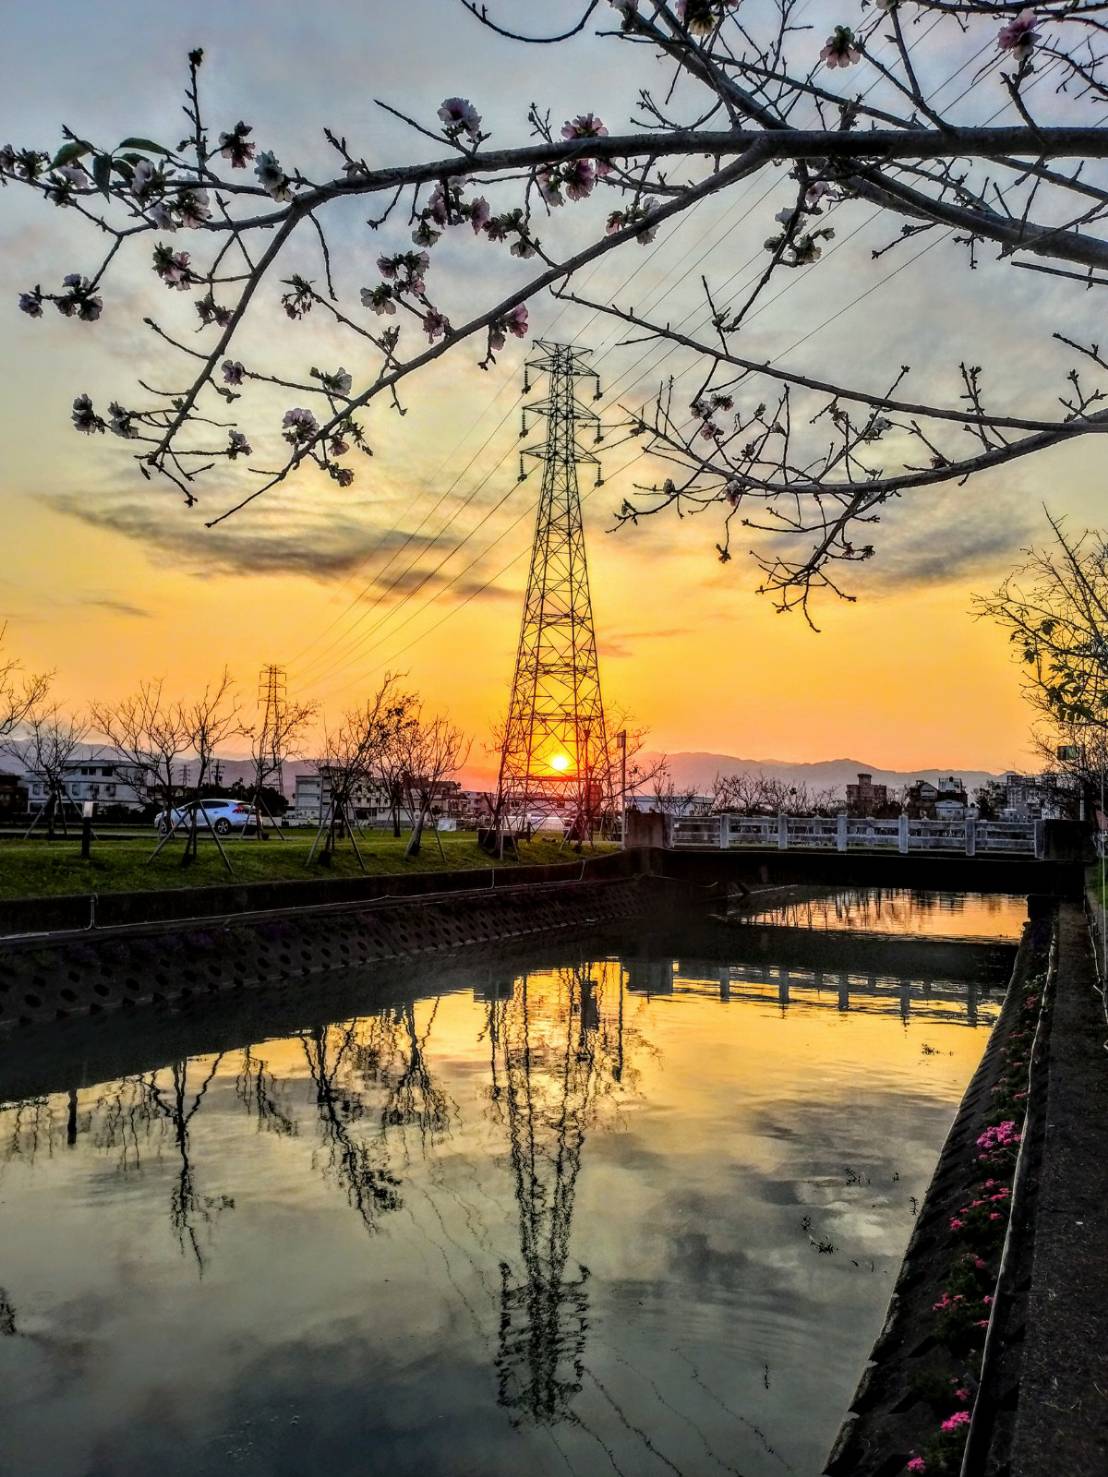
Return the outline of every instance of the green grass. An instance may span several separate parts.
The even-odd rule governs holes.
[[[306,865],[314,832],[306,829],[285,833],[285,840],[230,839],[224,843],[234,874],[227,874],[213,840],[201,838],[198,858],[186,868],[181,865],[183,843],[170,842],[155,860],[150,860],[156,838],[93,841],[91,859],[81,860],[79,841],[0,840],[0,898],[189,887],[259,881],[361,876],[360,870],[349,840],[339,841],[331,868]],[[579,859],[571,847],[556,839],[542,838],[520,846],[521,862],[494,862],[478,848],[475,833],[443,834],[444,861],[433,835],[425,836],[420,856],[409,862],[402,857],[406,840],[371,831],[357,838],[367,870],[373,874],[400,874],[496,866],[514,870],[528,865],[565,863]],[[586,849],[588,855],[601,854],[614,848],[605,843]]]

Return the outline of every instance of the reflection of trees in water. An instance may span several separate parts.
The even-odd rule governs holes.
[[[254,1047],[248,1046],[243,1051],[240,1067],[235,1080],[236,1096],[248,1113],[255,1118],[259,1132],[270,1132],[282,1137],[295,1137],[299,1132],[299,1127],[284,1100],[283,1089],[273,1073],[269,1071],[266,1061],[255,1055]]]
[[[355,1126],[367,1116],[363,1094],[348,1081],[353,1065],[359,1023],[355,1021],[338,1028],[318,1027],[300,1037],[309,1071],[315,1085],[319,1127],[325,1155],[324,1171],[341,1186],[351,1207],[356,1211],[368,1231],[376,1231],[380,1214],[397,1209],[402,1202],[397,1192],[400,1182],[387,1167],[387,1150],[381,1138],[370,1140],[355,1133]]]
[[[170,1084],[165,1089],[159,1080],[161,1072],[150,1075],[148,1084],[151,1100],[168,1124],[179,1161],[170,1198],[170,1220],[183,1254],[191,1250],[201,1276],[205,1267],[201,1235],[210,1231],[216,1219],[223,1211],[234,1208],[234,1198],[227,1195],[208,1196],[197,1190],[191,1147],[191,1125],[203,1102],[223,1058],[222,1052],[214,1058],[206,1075],[200,1080],[190,1101],[190,1074],[199,1070],[195,1062],[187,1059],[174,1063],[169,1069]]]
[[[393,1077],[382,1113],[382,1124],[386,1127],[413,1127],[418,1131],[424,1152],[440,1138],[450,1125],[450,1102],[446,1094],[434,1085],[426,1058],[426,1048],[439,1006],[436,998],[422,1036],[417,1029],[413,1004],[407,1003],[399,1013],[403,1029],[400,1070]]]
[[[0,1286],[0,1337],[14,1336],[17,1332],[15,1310],[5,1289]]]
[[[617,968],[611,985],[604,970],[587,964],[559,972],[553,982],[525,975],[509,997],[489,1003],[492,1104],[507,1126],[518,1213],[522,1276],[505,1261],[501,1265],[499,1350],[497,1358],[498,1398],[517,1423],[524,1418],[551,1425],[569,1417],[572,1400],[582,1387],[588,1318],[588,1267],[577,1263],[576,1275],[567,1275],[575,1196],[586,1134],[600,1099],[617,1091],[625,1067],[621,973]]]

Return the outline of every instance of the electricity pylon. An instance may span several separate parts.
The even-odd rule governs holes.
[[[576,464],[596,465],[598,486],[602,481],[598,458],[578,445],[578,427],[593,427],[596,443],[601,440],[599,416],[576,398],[578,381],[598,378],[587,364],[588,350],[539,340],[526,368],[548,376],[547,399],[524,406],[521,438],[529,434],[528,416],[546,418],[547,433],[544,445],[527,447],[521,455],[520,478],[525,477],[522,456],[534,456],[544,463],[529,575],[499,772],[497,814],[501,833],[522,831],[531,814],[559,811],[571,816],[576,840],[588,833],[610,788],[608,746],[600,682]]]
[[[264,754],[266,777],[278,791],[283,791],[283,757],[281,736],[283,731],[283,712],[287,698],[287,681],[285,668],[272,664],[262,668],[259,675],[258,704],[263,713],[259,746]]]

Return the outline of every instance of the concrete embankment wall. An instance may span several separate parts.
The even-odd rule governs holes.
[[[646,916],[657,917],[689,895],[682,887],[655,877],[616,878],[491,887],[406,899],[394,898],[189,920],[4,941],[0,946],[0,1037],[21,1027],[143,1005],[210,997],[374,965],[492,947],[527,936],[589,930]]]
[[[408,873],[339,878],[318,874],[294,880],[242,883],[233,881],[206,887],[163,888],[125,892],[86,893],[0,900],[0,938],[27,933],[87,929],[91,924],[103,928],[240,913],[315,907],[326,904],[371,902],[383,898],[432,896],[497,887],[543,886],[553,882],[631,876],[643,870],[644,853],[618,852],[556,864],[508,868],[478,868],[444,872]]]
[[[992,1090],[1001,1072],[1004,1047],[1018,1017],[1018,1001],[1026,980],[1046,962],[1054,919],[1048,914],[1029,922],[1015,960],[1005,1003],[978,1067],[967,1088],[946,1139],[908,1245],[886,1317],[826,1467],[825,1477],[901,1477],[911,1451],[920,1449],[932,1434],[934,1422],[924,1389],[934,1343],[934,1308],[949,1275],[950,1251],[946,1228],[976,1176],[975,1142],[992,1110]]]
[[[928,1402],[927,1365],[938,1350],[933,1309],[953,1268],[947,1223],[981,1177],[974,1144],[982,1125],[996,1115],[990,1099],[1026,979],[1043,967],[1050,943],[1051,968],[1029,1061],[1023,1142],[1014,1180],[1011,1220],[1000,1265],[961,1473],[968,1477],[1100,1477],[1105,1470],[1108,1439],[1108,1258],[1104,1253],[1103,1216],[1108,1197],[1108,1022],[1085,917],[1077,903],[1063,902],[1051,920],[1034,919],[1021,946],[1004,1009],[952,1125],[905,1256],[886,1319],[826,1469],[826,1477],[902,1477],[910,1453],[924,1448],[938,1421]]]

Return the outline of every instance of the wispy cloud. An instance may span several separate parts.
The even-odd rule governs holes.
[[[78,597],[76,603],[82,606],[100,609],[126,618],[151,619],[154,612],[130,602],[106,596],[90,596]]]

